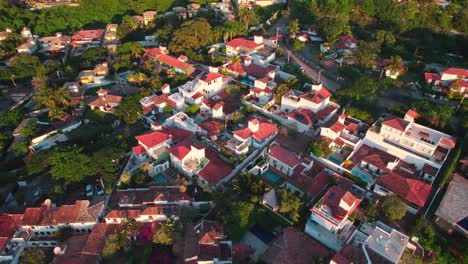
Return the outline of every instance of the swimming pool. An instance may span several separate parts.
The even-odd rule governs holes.
[[[33,146],[32,147],[33,151],[36,152],[46,149],[50,148],[50,146],[49,142],[45,141],[44,141],[42,142],[41,142]]]
[[[168,181],[168,178],[164,175],[160,173],[156,175],[153,178],[154,181],[157,182],[164,182]]]
[[[354,169],[353,171],[352,169],[352,174],[356,176],[364,181],[368,183],[372,181],[372,180],[371,176],[368,175],[362,172],[358,169]]]
[[[338,165],[339,165],[343,162],[342,161],[335,157],[331,156],[329,156],[328,159],[334,163]]]
[[[202,122],[204,121],[201,119],[197,119],[193,121],[196,123],[194,124],[198,124],[197,125],[201,123]]]
[[[240,79],[239,82],[243,83],[243,84],[251,86],[254,82],[255,81],[253,81],[247,77]]]
[[[281,181],[282,177],[270,170],[268,170],[263,174],[263,178],[268,181],[274,184],[275,184],[280,181]]]

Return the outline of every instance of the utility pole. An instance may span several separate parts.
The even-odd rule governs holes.
[[[15,75],[11,75],[11,78],[12,82],[16,88],[16,84],[14,79]]]
[[[287,60],[289,65],[290,61],[290,55],[291,51],[289,49],[288,52],[288,59]]]

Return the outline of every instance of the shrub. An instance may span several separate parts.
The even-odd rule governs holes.
[[[389,221],[393,221],[402,219],[406,214],[407,209],[405,204],[401,199],[394,195],[392,195],[384,197],[381,207],[381,212],[386,216]]]

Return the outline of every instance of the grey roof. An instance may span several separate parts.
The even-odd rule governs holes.
[[[468,180],[463,177],[459,175],[455,175],[449,186],[445,195],[437,211],[436,210],[436,215],[440,217],[449,223],[454,224],[468,216]]]

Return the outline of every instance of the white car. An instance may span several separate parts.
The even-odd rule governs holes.
[[[94,196],[93,195],[94,193],[93,186],[88,184],[87,186],[86,184],[85,191],[86,197]]]

